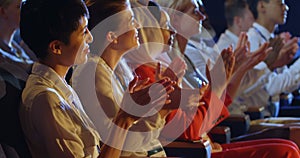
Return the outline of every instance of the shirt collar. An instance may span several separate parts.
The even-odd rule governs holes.
[[[72,92],[69,85],[67,84],[65,80],[60,77],[52,68],[46,65],[36,62],[33,65],[32,70],[32,74],[38,75],[39,76],[51,83],[52,83],[54,87],[60,91],[61,91],[62,94],[60,94],[64,96],[67,98],[72,99],[73,97]]]
[[[233,43],[232,44],[236,45],[238,42],[238,36],[233,33],[229,30],[227,29],[225,32],[226,36],[227,36],[231,39]]]
[[[254,27],[259,30],[264,37],[268,39],[275,37],[274,36],[274,34],[269,32],[265,27],[255,22],[253,23],[253,27]]]

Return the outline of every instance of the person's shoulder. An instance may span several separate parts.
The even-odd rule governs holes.
[[[46,103],[59,103],[60,100],[64,100],[57,91],[52,88],[47,88],[37,94],[35,98],[35,100],[39,100]]]
[[[38,109],[53,109],[59,106],[67,104],[64,98],[54,89],[50,88],[46,88],[38,93],[33,97],[31,105],[32,105],[31,108]]]
[[[248,29],[250,30],[247,31],[247,34],[248,38],[252,38],[257,36],[257,31],[252,27]]]
[[[47,104],[52,105],[50,104],[55,104],[59,103],[59,100],[62,100],[62,96],[59,93],[55,88],[45,81],[38,78],[34,76],[30,76],[28,79],[25,87],[22,94],[22,100],[24,105],[30,106],[34,103],[36,102],[40,102],[42,104]]]

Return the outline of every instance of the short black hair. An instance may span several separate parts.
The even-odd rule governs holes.
[[[66,44],[69,44],[70,37],[71,33],[78,29],[79,25],[79,20],[84,16],[89,18],[89,13],[85,4],[82,0],[27,0],[22,3],[21,11],[20,28],[21,37],[24,41],[33,51],[39,59],[43,59],[47,56],[48,52],[48,46],[53,40],[57,40],[61,41]]]
[[[234,17],[243,15],[244,10],[247,6],[248,5],[246,0],[226,0],[224,4],[225,10],[224,8],[225,12],[225,16],[227,23],[228,26],[232,26],[234,21]]]
[[[256,20],[258,16],[257,6],[259,1],[263,1],[268,2],[271,0],[248,0],[247,3],[248,1],[249,8],[253,15]]]

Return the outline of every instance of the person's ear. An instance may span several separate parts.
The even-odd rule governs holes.
[[[111,43],[111,42],[115,44],[119,43],[118,42],[118,41],[117,37],[115,33],[111,31],[109,31],[106,36],[107,40]]]
[[[242,23],[241,17],[237,16],[235,16],[233,20],[234,25],[238,27],[239,28],[241,28],[241,21]]]
[[[6,16],[6,12],[5,8],[0,6],[0,16],[2,17]]]
[[[57,55],[61,55],[62,54],[61,47],[61,42],[57,40],[52,41],[49,45],[49,48],[51,52]]]

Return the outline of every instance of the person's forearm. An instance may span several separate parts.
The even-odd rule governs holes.
[[[211,88],[212,86],[211,91],[214,92],[215,95],[220,99],[221,99],[223,95],[225,90],[226,90],[226,84],[225,84],[221,86],[213,86],[212,84]]]
[[[114,129],[112,129],[107,141],[101,148],[101,152],[100,153],[99,158],[103,158],[120,157],[123,146],[127,136],[128,130],[131,126],[133,121],[128,119],[125,119],[121,117],[118,118],[114,121],[115,125],[115,126],[111,127]]]
[[[233,99],[234,99],[237,92],[240,86],[240,84],[243,78],[247,71],[247,70],[240,68],[236,70],[231,79],[228,85],[227,86],[227,94]]]

